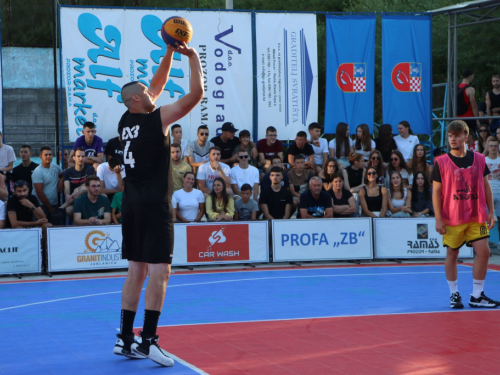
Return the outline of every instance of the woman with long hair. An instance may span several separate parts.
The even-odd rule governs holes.
[[[408,166],[400,151],[393,151],[391,154],[391,161],[388,166],[386,174],[386,181],[385,179],[386,186],[390,186],[390,176],[393,171],[398,171],[400,175],[403,180],[403,185],[406,187],[411,187],[413,180],[413,176],[411,170]]]
[[[393,150],[397,150],[397,145],[393,137],[392,130],[392,126],[388,124],[384,124],[379,127],[378,136],[375,140],[376,150],[379,150],[382,155],[384,163],[390,163],[390,156]]]
[[[375,142],[371,139],[368,125],[362,124],[357,127],[356,134],[356,139],[354,147],[355,152],[363,155],[365,161],[368,161],[369,156],[372,151],[375,150]]]
[[[385,175],[387,167],[386,166],[383,161],[381,152],[377,150],[375,150],[371,152],[367,166],[367,167],[371,167],[375,168],[377,172],[378,178],[377,182],[380,184],[384,185],[385,179]]]
[[[193,188],[195,181],[195,176],[193,172],[186,172],[182,180],[183,181],[183,185],[182,189],[178,190],[173,193],[172,204],[174,211],[174,217],[180,222],[193,222],[191,221],[199,222],[205,213],[205,199],[203,194],[200,190]]]
[[[376,169],[372,166],[367,168],[364,181],[365,181],[365,185],[359,192],[359,200],[362,210],[363,216],[372,217],[385,217],[387,212],[388,193],[387,188],[378,184],[378,174]]]
[[[410,125],[407,121],[401,121],[398,125],[398,129],[399,135],[393,138],[397,145],[397,149],[401,152],[406,162],[409,160],[412,155],[413,150],[415,145],[419,143],[419,140],[417,136],[413,135],[413,131],[411,130]]]
[[[213,189],[210,193],[206,198],[206,210],[209,220],[214,221],[229,220],[233,220],[235,210],[234,207],[234,199],[227,193],[226,189],[226,185],[224,179],[220,177],[216,177],[213,183]]]
[[[412,191],[411,208],[413,212],[412,217],[423,217],[433,215],[432,195],[429,182],[426,175],[423,171],[417,171],[414,175],[414,183],[412,186]]]
[[[345,182],[348,178],[347,174],[345,169],[339,167],[339,163],[334,159],[330,157],[325,164],[324,169],[317,175],[322,179],[323,185],[323,189],[328,192],[332,187],[334,173],[340,173],[343,177]]]
[[[426,156],[425,149],[422,144],[417,144],[414,148],[412,157],[408,163],[408,167],[414,172],[423,171],[426,175],[429,181],[430,180],[433,168],[427,161]]]
[[[357,193],[361,189],[363,185],[363,181],[365,174],[365,163],[363,155],[358,153],[354,153],[350,155],[349,161],[350,165],[346,168],[345,168],[348,178],[346,182],[346,188],[350,189],[351,193]]]
[[[349,126],[345,123],[341,122],[337,124],[335,138],[329,142],[329,157],[336,159],[345,166],[349,166],[349,157],[353,151],[353,147],[354,143],[349,137]]]
[[[413,213],[411,206],[412,195],[411,191],[403,186],[403,180],[400,173],[396,169],[390,173],[389,190],[388,208],[391,213],[391,217],[407,218],[410,217]]]
[[[486,141],[491,134],[488,125],[484,124],[479,125],[478,134],[478,140],[477,151],[484,154],[487,148],[486,145]]]
[[[341,173],[335,172],[333,178],[332,189],[328,191],[332,198],[334,206],[334,217],[350,217],[357,213],[357,207],[356,201],[352,193],[348,190],[344,188],[344,178]]]

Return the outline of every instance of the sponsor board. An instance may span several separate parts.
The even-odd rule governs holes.
[[[2,229],[0,232],[0,274],[13,274],[34,273],[41,272],[41,228],[31,228],[29,229]]]

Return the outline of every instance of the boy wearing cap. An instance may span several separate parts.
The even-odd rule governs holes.
[[[221,149],[221,157],[220,162],[230,165],[238,161],[237,155],[233,155],[235,149],[240,143],[239,137],[235,137],[235,133],[238,131],[231,122],[227,122],[222,125],[222,134],[213,138],[209,141]]]

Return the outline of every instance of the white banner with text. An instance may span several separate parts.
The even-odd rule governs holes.
[[[29,229],[2,229],[0,232],[0,274],[12,274],[35,273],[41,272],[41,228],[31,228]]]

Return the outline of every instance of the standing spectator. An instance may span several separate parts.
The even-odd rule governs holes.
[[[173,143],[171,146],[172,175],[173,176],[174,188],[173,190],[174,192],[181,189],[183,185],[183,178],[186,172],[192,172],[192,167],[181,158],[182,150],[181,145],[177,143]]]
[[[323,185],[323,190],[328,191],[332,189],[333,179],[336,173],[340,173],[342,176],[344,181],[348,179],[347,173],[344,169],[340,169],[339,164],[336,159],[329,158],[326,163],[323,170],[319,173],[319,177],[322,179]]]
[[[371,152],[367,166],[368,167],[374,167],[377,172],[378,180],[377,178],[377,183],[380,184],[384,185],[385,181],[386,166],[384,164],[382,155],[380,151],[376,150],[375,150]]]
[[[33,171],[32,178],[35,194],[38,199],[44,213],[51,224],[56,225],[61,225],[63,222],[63,217],[62,212],[58,210],[58,192],[63,190],[63,171],[61,167],[55,164],[52,164],[53,156],[52,151],[50,147],[45,146],[40,149],[41,164]]]
[[[111,219],[113,224],[118,224],[122,223],[122,208],[123,192],[125,188],[126,178],[122,178],[122,184],[121,191],[115,194],[111,203]]]
[[[32,175],[38,164],[31,160],[32,152],[30,145],[22,145],[20,149],[20,153],[21,163],[12,170],[11,174],[13,182],[23,180],[27,182],[29,191],[28,194],[32,194],[33,189],[32,180]],[[12,185],[12,192],[14,192],[14,189]]]
[[[329,153],[328,146],[328,142],[325,138],[320,138],[321,134],[321,126],[317,123],[314,122],[309,125],[308,129],[310,136],[310,143],[314,151],[314,159],[316,166],[316,174],[319,174],[323,169],[328,158]]]
[[[344,188],[344,178],[341,173],[336,172],[333,176],[333,180],[332,187],[328,192],[331,196],[333,201],[333,207],[334,217],[345,218],[353,216],[355,214],[357,215],[356,209],[357,205],[354,197],[352,193],[348,190]]]
[[[112,200],[113,196],[117,193],[121,191],[122,182],[125,172],[120,162],[117,158],[110,158],[108,162],[103,163],[98,166],[96,173],[97,177],[101,180],[100,187],[100,193],[107,195],[109,200]]]
[[[394,138],[397,146],[397,150],[402,154],[406,163],[411,158],[415,145],[419,143],[419,140],[417,136],[413,135],[413,131],[411,130],[410,125],[407,121],[401,121],[398,125],[398,129],[399,135]]]
[[[404,187],[402,182],[402,178],[400,174],[396,169],[389,174],[390,179],[388,207],[391,213],[391,217],[406,218],[410,217],[414,213],[411,209],[411,205],[412,197],[411,191]]]
[[[482,154],[487,150],[486,145],[486,141],[491,135],[489,128],[486,124],[480,124],[478,129],[478,133],[477,152],[478,152]]]
[[[378,175],[377,170],[371,166],[367,168],[365,179],[365,185],[359,192],[359,199],[363,216],[376,218],[379,217],[385,217],[387,212],[388,204],[388,192],[386,188],[378,184]]]
[[[333,218],[333,208],[331,196],[326,192],[322,190],[322,182],[320,178],[314,175],[309,182],[309,189],[300,195],[300,217],[304,219],[325,218]]]
[[[430,185],[426,173],[419,171],[414,174],[414,183],[412,187],[411,209],[413,212],[412,217],[424,217],[429,216],[433,214],[432,193],[430,189]]]
[[[65,170],[63,176],[64,192],[66,201],[60,208],[65,210],[70,219],[73,220],[73,205],[75,201],[79,196],[87,193],[87,187],[85,182],[88,177],[94,175],[95,173],[93,166],[84,164],[85,152],[84,148],[78,147],[73,156],[74,162],[74,166]]]
[[[340,162],[342,167],[349,166],[349,159],[350,155],[354,152],[354,141],[349,138],[349,127],[346,123],[340,122],[336,128],[336,133],[335,138],[329,142],[329,153],[330,158],[334,158]]]
[[[32,227],[42,227],[51,226],[41,208],[37,198],[29,192],[28,182],[23,180],[19,180],[14,183],[14,194],[9,199],[7,203],[7,208],[8,218],[7,227],[13,228]],[[37,221],[33,221],[35,217]]]
[[[314,171],[305,169],[305,164],[304,155],[298,154],[295,158],[295,168],[290,170],[288,173],[288,177],[290,182],[290,191],[293,197],[293,208],[294,212],[299,205],[301,194],[307,190],[309,183],[310,179],[314,176]]]
[[[213,189],[213,183],[215,179],[219,177],[223,178],[225,182],[224,186],[229,186],[231,182],[230,173],[230,167],[224,163],[220,162],[221,155],[219,147],[214,146],[210,149],[209,156],[209,163],[204,163],[199,169],[197,175],[197,181],[199,189],[204,193],[205,197],[210,194]],[[232,194],[232,192],[228,191],[228,194]]]
[[[304,158],[305,162],[304,167],[310,169],[314,171],[316,170],[316,166],[314,162],[314,150],[311,145],[307,141],[307,134],[303,131],[299,131],[296,137],[295,142],[290,145],[288,149],[288,163],[290,164],[290,168],[295,168],[295,159],[301,154]]]
[[[371,152],[375,150],[375,142],[371,139],[369,131],[368,125],[362,124],[357,127],[356,134],[356,139],[354,147],[355,152],[363,155],[365,161],[368,161]]]
[[[486,100],[487,116],[500,116],[500,78],[498,74],[492,75],[492,83],[493,89],[486,94]],[[496,131],[498,128],[498,119],[492,120],[490,118],[489,122],[491,127]]]
[[[96,135],[96,128],[94,122],[86,122],[83,126],[83,131],[84,135],[80,136],[75,142],[72,150],[69,156],[68,165],[72,166],[73,155],[78,147],[84,148],[86,157],[85,156],[84,162],[85,164],[94,166],[95,170],[99,164],[103,163],[104,159],[104,155],[103,142],[101,138]]]
[[[288,219],[291,217],[292,211],[293,200],[291,192],[282,185],[283,171],[281,167],[277,166],[272,166],[270,173],[270,177],[272,185],[262,190],[259,201],[260,207],[266,220],[281,219]]]
[[[252,189],[251,185],[247,184],[243,184],[241,187],[240,192],[241,199],[235,201],[235,209],[234,220],[256,220],[259,209],[257,202],[251,198],[252,194]]]
[[[241,130],[239,136],[241,144],[237,145],[232,155],[236,157],[239,151],[246,151],[249,156],[249,164],[253,166],[257,166],[258,160],[258,153],[257,149],[250,139],[250,132],[247,130]]]
[[[428,181],[431,177],[433,168],[427,161],[425,150],[424,146],[421,144],[417,144],[413,151],[413,155],[408,164],[409,169],[411,169],[414,173],[420,171],[424,172],[426,174]]]
[[[497,217],[498,222],[500,222],[500,168],[499,145],[499,141],[495,138],[490,138],[488,144],[488,154],[485,159],[487,166],[491,173],[486,176],[491,187],[493,195],[493,200],[495,209],[495,213]]]
[[[282,161],[283,159],[283,147],[281,141],[277,139],[277,131],[275,127],[269,126],[266,130],[266,138],[262,139],[257,142],[257,149],[259,157],[259,162],[265,173],[269,173],[270,168],[272,168],[272,158],[275,156],[279,156]]]
[[[353,153],[350,157],[349,161],[350,165],[345,169],[348,177],[348,180],[344,182],[347,189],[352,193],[356,193],[363,187],[363,183],[365,172],[365,166],[364,155],[357,153]]]
[[[457,94],[457,117],[479,117],[478,109],[477,104],[475,98],[475,89],[471,85],[474,78],[474,74],[473,70],[469,69],[465,69],[462,73],[463,81],[459,84]],[[469,127],[471,133],[476,133],[476,127],[480,126],[480,122],[477,118],[477,120],[465,120],[465,121]]]
[[[388,166],[386,174],[385,183],[386,181],[387,186],[390,186],[390,176],[393,171],[398,171],[400,175],[403,180],[403,186],[407,187],[411,187],[413,180],[412,170],[409,168],[402,155],[400,151],[394,151],[391,155],[391,162]]]
[[[193,141],[189,143],[186,153],[187,162],[190,164],[193,169],[193,172],[197,172],[198,168],[203,164],[209,161],[209,151],[215,145],[211,142],[207,142],[209,131],[207,125],[202,125],[198,127],[197,134],[198,139]]]
[[[211,139],[211,142],[216,146],[220,148],[221,152],[221,162],[230,165],[235,162],[237,162],[236,158],[233,154],[236,146],[240,144],[240,141],[238,137],[235,137],[235,133],[238,131],[231,122],[227,122],[222,125],[221,130],[222,134]]]
[[[118,159],[122,165],[124,163],[123,152],[123,150],[121,142],[121,136],[116,136],[118,137],[110,138],[104,150],[105,160],[109,162],[109,159],[113,157]]]
[[[226,221],[233,220],[234,212],[234,199],[227,193],[225,180],[221,177],[217,177],[213,182],[213,189],[210,193],[206,198],[206,212],[210,221],[219,221],[223,220]]]
[[[205,212],[205,198],[203,194],[200,190],[193,188],[195,180],[195,176],[193,172],[186,172],[183,178],[183,185],[182,189],[175,191],[172,200],[172,205],[174,209],[174,217],[176,217],[179,222],[200,222]]]
[[[253,189],[253,199],[256,200],[258,199],[259,191],[259,172],[257,168],[249,165],[248,161],[249,157],[248,153],[244,150],[240,150],[237,156],[240,164],[236,166],[230,170],[231,182],[231,186],[234,194],[240,196],[241,196],[240,191],[241,187],[245,184],[249,184]]]
[[[85,183],[87,187],[88,193],[77,198],[74,205],[74,223],[79,226],[88,225],[106,225],[111,223],[110,203],[108,198],[100,193],[101,182],[97,176],[89,176]]]
[[[0,173],[5,174],[13,170],[13,164],[17,159],[14,151],[12,147],[3,143],[3,135],[0,130]]]
[[[272,157],[271,162],[271,168],[276,166],[280,168],[281,168],[282,174],[281,184],[287,189],[289,190],[289,180],[288,176],[285,172],[285,171],[281,157],[277,155],[276,155]],[[271,172],[267,172],[262,178],[261,183],[261,192],[268,187],[272,186],[272,182],[270,176]]]
[[[390,162],[390,156],[393,151],[397,150],[397,145],[393,137],[392,132],[392,126],[388,124],[384,124],[379,127],[378,137],[375,140],[376,150],[380,151],[383,158],[383,162],[388,163]]]
[[[181,158],[184,159],[186,155],[187,149],[189,142],[185,140],[182,139],[183,134],[181,125],[179,124],[175,124],[171,126],[171,134],[173,139],[172,143],[175,144],[179,144],[181,148]]]

